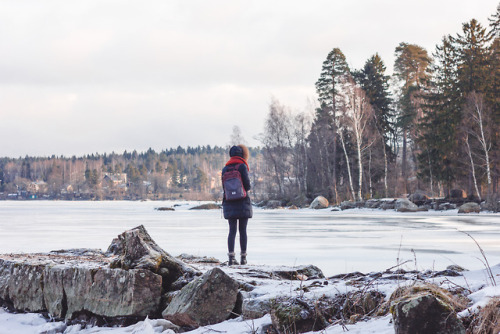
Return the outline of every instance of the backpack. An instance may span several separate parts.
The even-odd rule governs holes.
[[[246,191],[243,185],[241,174],[238,169],[241,164],[237,164],[233,166],[228,166],[228,168],[222,176],[222,182],[224,193],[225,200],[229,201],[233,201],[242,199],[247,196]]]

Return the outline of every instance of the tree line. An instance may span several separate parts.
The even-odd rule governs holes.
[[[209,145],[201,147],[180,147],[167,149],[157,152],[151,148],[144,152],[129,152],[105,154],[93,154],[81,157],[46,157],[0,158],[0,191],[4,198],[14,198],[87,199],[176,199],[180,198],[205,199],[216,199],[220,197],[219,172],[227,159],[227,148]]]
[[[432,196],[447,196],[452,188],[464,189],[471,199],[481,200],[498,194],[500,149],[499,145],[500,113],[499,103],[500,61],[500,4],[486,27],[474,19],[463,24],[461,32],[443,37],[431,56],[422,46],[403,42],[395,48],[394,73],[392,77],[386,75],[386,66],[378,54],[371,56],[361,69],[350,69],[345,56],[339,48],[333,48],[327,56],[316,84],[317,100],[305,112],[294,112],[275,99],[271,102],[261,139],[264,159],[272,171],[268,177],[269,193],[273,193],[276,198],[289,199],[299,196],[312,197],[322,195],[337,203],[344,200],[357,201],[375,197],[390,197],[422,191]]]

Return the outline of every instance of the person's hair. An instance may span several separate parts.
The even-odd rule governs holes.
[[[247,146],[243,144],[239,144],[238,146],[242,149],[243,153],[243,156],[242,156],[244,160],[248,161],[250,154],[249,155],[249,150]]]

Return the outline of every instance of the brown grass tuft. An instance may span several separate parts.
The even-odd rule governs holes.
[[[496,297],[491,299],[489,303],[483,308],[480,311],[474,318],[469,328],[468,333],[477,334],[496,334],[500,333],[500,297]]]

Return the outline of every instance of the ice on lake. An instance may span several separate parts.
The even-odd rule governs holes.
[[[468,269],[482,269],[484,260],[475,242],[462,232],[466,232],[473,236],[485,252],[490,265],[500,263],[500,214],[479,214],[459,215],[456,210],[440,212],[398,213],[392,211],[372,210],[368,209],[337,212],[305,209],[295,210],[267,210],[254,208],[254,217],[249,221],[248,230],[249,239],[248,254],[249,264],[283,265],[292,266],[306,264],[313,264],[321,268],[326,275],[331,275],[355,271],[367,272],[384,270],[408,260],[405,268],[423,270],[428,269],[441,270],[452,264],[457,264]],[[224,261],[227,256],[227,221],[223,219],[220,210],[200,211],[190,209],[199,202],[134,202],[130,201],[90,202],[39,201],[0,201],[0,253],[23,252],[46,252],[52,250],[74,248],[97,248],[106,250],[112,239],[127,229],[143,224],[156,242],[171,255],[188,254],[215,257]],[[178,204],[175,211],[156,211],[157,207],[169,207]]]

